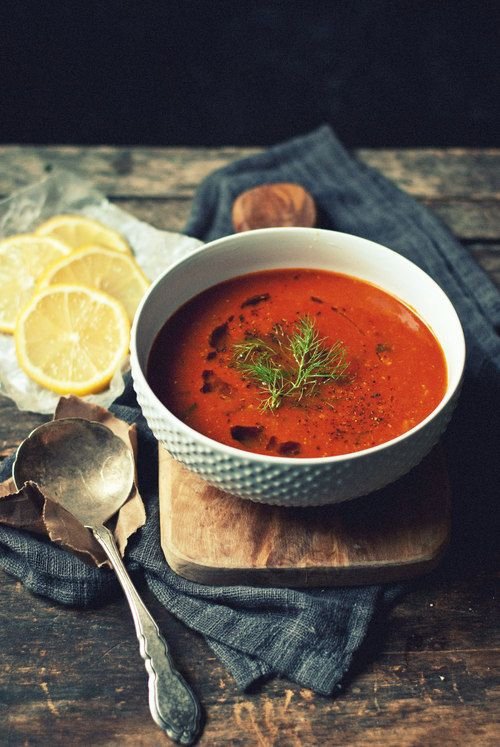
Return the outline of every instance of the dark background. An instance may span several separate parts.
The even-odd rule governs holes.
[[[269,145],[329,121],[347,146],[498,146],[500,122],[499,54],[500,2],[488,0],[155,0],[103,0],[57,1],[3,0],[0,6],[0,143],[211,145]]]

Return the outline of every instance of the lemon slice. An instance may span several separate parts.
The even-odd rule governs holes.
[[[122,252],[130,253],[132,249],[120,233],[97,221],[82,215],[60,214],[52,217],[37,227],[34,233],[45,236],[51,236],[60,240],[73,249],[77,249],[89,244],[95,244]]]
[[[32,294],[38,278],[51,263],[72,252],[66,245],[54,238],[38,236],[34,234],[17,234],[0,241],[0,332],[14,333],[16,317],[19,311],[27,302]]]
[[[76,285],[55,285],[42,289],[33,295],[27,306],[19,313],[14,337],[19,365],[28,376],[42,386],[60,394],[73,394],[81,396],[100,391],[108,385],[114,374],[121,366],[128,353],[130,336],[130,325],[124,308],[117,300],[100,291]]]
[[[150,283],[132,256],[97,246],[88,246],[58,260],[49,267],[39,281],[38,287],[45,287],[55,284],[79,284],[98,289],[107,293],[121,302],[125,308],[130,321],[132,321],[138,304]]]

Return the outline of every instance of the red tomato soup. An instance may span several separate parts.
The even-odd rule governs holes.
[[[323,457],[359,451],[387,441],[407,431],[433,411],[445,393],[447,374],[443,351],[428,327],[410,308],[377,287],[353,277],[321,270],[282,269],[253,273],[226,281],[206,290],[185,304],[168,320],[156,338],[148,362],[148,381],[157,396],[180,420],[206,436],[233,447],[272,456]]]

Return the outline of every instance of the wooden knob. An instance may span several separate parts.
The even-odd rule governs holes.
[[[315,225],[316,219],[316,207],[312,196],[300,185],[292,183],[276,183],[261,185],[243,192],[234,202],[232,212],[232,220],[234,229],[238,232],[267,227],[292,226],[311,227]]]

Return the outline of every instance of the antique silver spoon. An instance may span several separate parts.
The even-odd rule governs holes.
[[[133,617],[141,654],[149,676],[149,703],[152,716],[157,725],[174,741],[185,745],[192,744],[198,734],[200,721],[200,707],[194,693],[174,666],[166,643],[134,586],[123,563],[111,531],[103,524],[116,513],[130,494],[134,477],[134,460],[130,448],[108,428],[100,423],[79,418],[62,418],[44,424],[36,428],[19,446],[13,468],[13,478],[18,490],[27,481],[35,481],[44,493],[62,506],[90,529],[110,560],[127,598]]]

